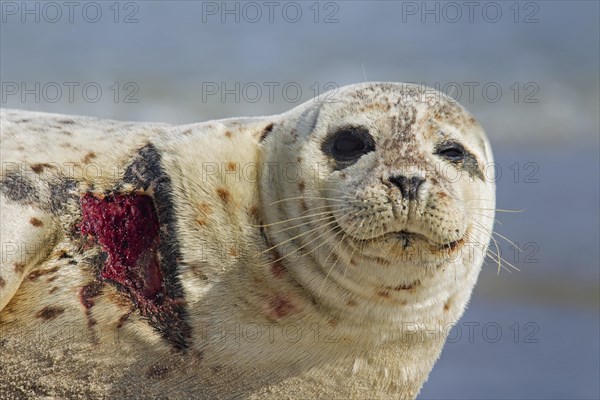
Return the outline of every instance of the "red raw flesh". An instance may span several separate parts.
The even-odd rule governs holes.
[[[150,303],[160,303],[166,293],[162,283],[163,279],[158,257],[159,235],[159,222],[152,198],[148,196],[132,194],[126,195],[110,195],[100,198],[96,197],[90,193],[86,193],[80,200],[83,218],[80,228],[83,235],[92,235],[98,240],[108,257],[100,274],[102,278],[116,282],[128,290],[142,306],[146,306]]]

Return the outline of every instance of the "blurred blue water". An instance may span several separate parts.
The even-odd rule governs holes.
[[[497,2],[504,14],[497,23],[486,22],[478,12],[471,24],[465,16],[456,24],[405,14],[407,3],[423,7],[424,2],[364,1],[333,2],[337,23],[321,23],[328,10],[321,2],[319,23],[314,23],[310,2],[299,3],[305,15],[298,23],[288,23],[277,13],[273,24],[264,18],[256,23],[209,16],[203,21],[203,8],[208,2],[153,1],[137,3],[137,23],[122,24],[128,3],[121,3],[120,23],[113,23],[109,2],[101,3],[104,16],[98,23],[87,23],[77,13],[73,24],[64,18],[56,23],[20,22],[19,16],[4,15],[0,29],[0,81],[28,84],[55,82],[96,82],[104,89],[99,102],[84,101],[80,92],[71,103],[65,95],[56,103],[13,95],[2,98],[1,106],[124,119],[185,123],[223,117],[280,113],[313,97],[315,86],[322,92],[329,82],[337,87],[370,79],[422,83],[447,89],[478,117],[488,132],[502,176],[497,183],[499,208],[525,211],[521,213],[499,213],[495,230],[525,249],[517,256],[509,243],[498,237],[503,257],[522,271],[497,275],[493,262],[484,268],[471,305],[461,322],[498,322],[505,333],[497,344],[480,340],[449,343],[420,398],[599,398],[599,337],[598,326],[600,274],[599,157],[600,111],[599,1],[552,1],[520,2],[518,23],[514,21],[514,2]],[[299,84],[303,95],[292,101],[278,90],[270,100],[265,92],[256,102],[206,94],[206,83],[226,84],[229,89],[238,84],[275,82]],[[539,343],[512,343],[510,325],[533,321],[539,326]],[[502,96],[494,103],[480,89],[490,82],[502,88]],[[126,81],[136,83],[135,103],[124,102]],[[537,7],[534,23],[522,23],[530,7]],[[473,100],[468,97],[468,82],[478,83]],[[110,88],[117,81],[121,90],[116,102]],[[477,2],[480,11],[488,2]]]
[[[551,308],[519,303],[498,303],[487,301],[476,295],[467,311],[459,324],[460,330],[451,331],[450,338],[420,395],[421,399],[598,399],[599,383],[598,377],[600,345],[598,341],[599,329],[599,317],[567,308]],[[473,336],[469,337],[470,325]]]

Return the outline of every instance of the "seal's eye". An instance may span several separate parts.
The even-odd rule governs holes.
[[[324,143],[323,149],[326,153],[331,155],[338,162],[344,166],[350,165],[357,161],[361,156],[375,150],[375,144],[373,139],[366,128],[360,127],[345,127],[334,132]]]
[[[451,161],[462,161],[465,157],[465,150],[463,146],[458,143],[453,142],[451,143],[447,143],[437,149],[436,154]]]

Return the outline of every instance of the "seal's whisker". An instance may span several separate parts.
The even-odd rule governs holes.
[[[352,260],[356,247],[352,247],[352,250],[349,257],[348,261],[344,270],[344,276],[345,278],[348,268],[349,264],[353,261]],[[351,238],[348,238],[345,242],[344,241],[345,236],[340,240],[340,244],[343,242],[344,242],[344,250],[345,252],[349,247],[352,242]],[[354,227],[358,222],[359,221],[355,221],[350,227],[350,228],[354,228]],[[339,255],[338,258],[340,258]],[[351,235],[346,235],[349,236]]]
[[[497,253],[494,252],[490,249],[488,249],[488,254],[486,254],[492,258],[492,260],[499,262],[498,263],[498,276],[500,272],[500,267],[501,267],[507,271],[512,272],[502,264],[506,264],[512,268],[517,271],[521,270],[515,266],[500,255],[500,249],[498,244],[496,240],[492,238],[491,239],[494,243],[497,249]]]
[[[263,254],[268,252],[280,246],[312,232],[317,231],[321,227],[317,227],[304,232],[300,234],[287,239],[285,241],[278,243],[275,245],[265,250],[258,254]],[[333,216],[332,214],[329,219],[333,219],[334,220],[326,224],[327,225],[334,223],[336,223],[334,214]]]
[[[492,211],[510,213],[521,213],[527,211],[524,209],[519,210],[515,210],[488,208],[473,208],[473,210],[479,210]]]
[[[311,242],[320,238],[329,233],[339,228],[336,226],[334,226],[334,227],[326,232],[325,232],[320,236],[316,238],[307,244],[311,243]],[[327,237],[326,240],[318,246],[312,250],[304,254],[304,255],[308,255],[310,254],[319,248],[323,245],[327,243]],[[331,252],[330,253],[331,255]]]
[[[496,254],[493,250],[489,249],[488,248],[488,253],[495,257],[495,261],[499,262],[498,263],[498,275],[500,271],[500,267],[501,267],[510,272],[512,272],[508,269],[506,268],[501,264],[504,263],[508,265],[512,268],[517,271],[521,270],[515,266],[499,255],[501,254],[499,246],[497,241],[492,237],[491,239],[495,245],[497,250]]]
[[[499,257],[488,248],[486,253],[486,257],[489,257],[493,262],[497,263],[498,267],[497,273],[499,274],[501,269],[505,269],[506,271],[510,273],[512,272],[503,265],[502,264],[503,258]],[[473,229],[483,232],[486,236],[489,236],[489,231],[480,227],[472,225]],[[490,236],[490,240],[494,243],[498,253],[500,253],[498,242],[494,238]],[[482,243],[478,242],[476,243],[482,246]]]
[[[267,264],[268,264],[281,261],[288,257],[288,256],[292,255],[296,253],[307,245],[313,242],[312,241],[296,249],[292,252],[286,254],[274,260],[270,260]],[[322,224],[322,227],[327,227],[333,224],[335,224],[335,221],[330,221],[330,222]],[[283,242],[279,244],[277,244],[270,249],[274,249],[283,244]],[[323,234],[321,232],[320,235],[319,233],[315,239],[315,240],[320,238]],[[296,237],[291,239],[299,238],[297,237],[305,236],[303,235],[299,235]],[[260,255],[266,252],[262,252],[257,254],[258,257]],[[313,233],[307,236],[312,238]]]
[[[288,201],[292,201],[294,200],[305,199],[324,200],[337,202],[341,202],[347,204],[348,202],[347,200],[337,199],[324,197],[314,196],[298,196],[294,197],[283,199],[278,200],[268,204],[271,206],[282,202]]]
[[[318,293],[318,297],[320,297],[325,284],[331,273],[341,258],[341,257],[337,256],[336,260],[332,266],[328,271],[321,285]],[[344,235],[342,237],[336,246],[339,246],[343,241],[345,237],[349,235],[349,231],[345,231]],[[333,253],[335,246],[334,246],[327,257],[323,262],[323,265],[326,265],[326,263],[329,258]],[[346,271],[344,271],[344,276],[346,275]],[[354,225],[358,221],[355,221]],[[346,266],[346,270],[347,270],[347,264]],[[352,258],[352,253],[351,256]]]
[[[473,226],[478,226],[484,230],[484,233],[488,234],[495,235],[503,239],[510,244],[520,252],[522,252],[522,249],[516,244],[508,238],[505,236],[493,230],[493,229],[489,230],[482,225],[482,224],[477,221],[473,221]]]
[[[474,215],[487,218],[493,218],[495,223],[499,223],[497,224],[502,225],[502,222],[501,222],[493,216],[484,214],[485,213],[479,213],[473,212]]]
[[[267,224],[252,224],[249,226],[256,227],[268,227],[283,224],[292,221],[299,220],[316,217],[322,215],[331,214],[332,211],[324,211],[318,213],[305,215],[284,220],[282,220]],[[333,212],[341,211],[345,211],[349,209],[351,209],[351,207],[346,207],[338,210],[334,210]]]
[[[308,242],[291,252],[281,257],[277,260],[275,261],[280,261],[286,258],[291,255],[296,253],[300,250],[317,240],[320,239],[328,233],[338,229],[337,225],[336,224],[335,226],[336,222],[335,220],[330,222],[323,225],[323,227],[328,227],[329,225],[333,225],[333,227],[325,232],[321,233],[317,236]],[[310,254],[314,251],[319,248],[324,244],[327,242],[325,240],[323,243],[319,244],[316,248],[305,254],[303,255],[306,255]],[[302,236],[304,235],[300,235],[298,237]]]
[[[326,220],[331,219],[331,215],[333,215],[333,213],[329,212],[325,212],[321,214],[330,214],[326,217],[324,217],[317,219],[312,219],[309,221],[293,225],[285,228],[278,231],[273,232],[269,232],[272,234],[276,234],[301,227],[303,226],[310,225],[314,223]],[[346,210],[341,210],[338,212],[342,212]]]
[[[328,204],[320,206],[309,208],[309,209],[300,213],[300,215],[304,215],[308,213],[309,212],[318,210],[322,209],[338,207],[344,207],[344,205],[332,204],[334,205]]]
[[[490,233],[493,235],[496,235],[505,240],[520,252],[524,251],[516,244],[505,236],[497,232],[492,230]]]
[[[348,268],[348,266],[352,261],[354,253],[355,253],[356,247],[353,247],[349,258],[349,262],[346,265],[346,267],[344,271],[344,276],[345,278]],[[352,241],[347,241],[347,243],[344,249],[345,250],[346,250],[351,242]]]
[[[487,236],[489,235],[490,239],[494,244],[496,248],[496,252],[495,252],[488,248],[487,252],[488,252],[487,256],[489,256],[494,262],[498,263],[498,274],[500,274],[500,269],[502,268],[509,272],[513,272],[506,268],[502,263],[508,264],[512,268],[520,272],[520,269],[516,267],[501,256],[500,246],[497,241],[492,234],[496,234],[500,236],[509,243],[516,247],[520,252],[521,250],[513,242],[504,236],[497,233],[492,230],[491,231],[475,224],[473,224],[473,228],[478,230],[483,233]]]
[[[355,198],[355,195],[349,192],[334,188],[321,188],[320,191],[335,191],[343,194],[350,198]]]

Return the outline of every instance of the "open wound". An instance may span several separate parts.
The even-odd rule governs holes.
[[[185,300],[176,293],[171,293],[164,279],[165,273],[161,267],[161,240],[159,219],[152,196],[140,194],[111,194],[103,196],[86,192],[80,199],[82,212],[81,233],[85,236],[95,238],[107,256],[99,274],[102,279],[116,284],[118,289],[128,294],[141,313],[160,334],[178,348],[186,348],[191,329],[185,321]]]

